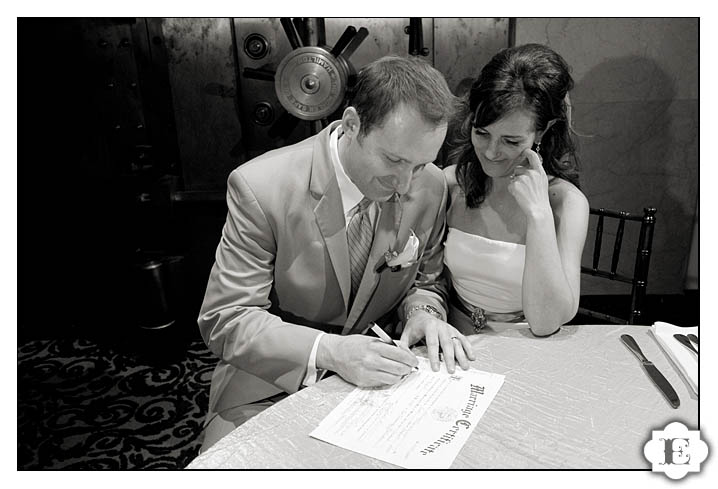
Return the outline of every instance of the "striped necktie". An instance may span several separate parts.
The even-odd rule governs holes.
[[[351,285],[350,304],[352,304],[365,270],[372,243],[374,230],[368,212],[368,207],[373,202],[365,197],[359,203],[347,226],[347,232],[351,279]]]

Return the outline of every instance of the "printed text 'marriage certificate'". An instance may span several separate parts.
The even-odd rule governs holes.
[[[368,389],[356,388],[323,420],[310,436],[347,449],[406,468],[425,468],[444,469],[449,467],[479,421],[503,383],[505,376],[471,369],[465,371],[457,366],[454,374],[449,374],[442,362],[440,372],[432,372],[427,359],[419,357],[419,371],[411,374],[396,385],[384,388]]]

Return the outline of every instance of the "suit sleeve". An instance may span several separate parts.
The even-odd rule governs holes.
[[[276,241],[271,224],[247,181],[236,169],[229,177],[227,194],[228,214],[209,279],[198,322],[201,334],[208,347],[225,362],[262,379],[289,393],[297,391],[304,377],[313,343],[320,331],[303,326],[287,323],[266,310],[271,306],[269,297],[273,282]]]
[[[422,255],[414,285],[407,294],[399,309],[400,319],[404,322],[408,311],[415,305],[424,304],[432,305],[442,313],[442,318],[446,320],[448,289],[443,271],[443,244],[446,222],[447,185],[445,179],[441,177],[442,187],[440,204],[437,209],[433,227]]]

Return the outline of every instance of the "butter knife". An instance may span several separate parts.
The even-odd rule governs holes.
[[[623,342],[641,362],[644,369],[652,380],[669,402],[674,409],[678,408],[680,405],[679,397],[671,385],[655,366],[655,365],[646,358],[633,337],[627,334],[624,334],[620,337]]]

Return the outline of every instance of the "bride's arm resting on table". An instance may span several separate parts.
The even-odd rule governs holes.
[[[588,201],[580,191],[568,182],[557,180],[550,186],[539,156],[528,148],[525,152],[529,166],[517,168],[516,175],[508,187],[510,192],[526,215],[527,221],[525,267],[524,265],[522,292],[523,311],[533,334],[540,336],[552,334],[563,324],[571,320],[577,312],[580,294],[580,275],[581,257],[587,231],[589,210]]]

